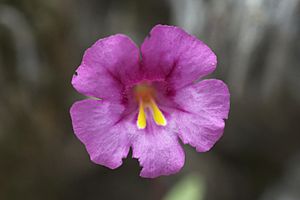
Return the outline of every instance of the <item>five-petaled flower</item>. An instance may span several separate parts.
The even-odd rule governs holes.
[[[75,89],[80,93],[93,98],[75,102],[70,111],[75,134],[86,147],[92,161],[112,169],[119,167],[131,148],[133,157],[138,159],[142,169],[140,175],[149,178],[176,173],[183,167],[185,156],[179,140],[196,148],[198,152],[209,151],[216,142],[222,135],[225,124],[223,119],[227,119],[229,110],[229,92],[227,86],[220,80],[213,79],[198,81],[203,77],[214,71],[217,63],[216,56],[209,47],[195,37],[178,27],[162,25],[157,25],[151,31],[150,35],[146,38],[141,47],[141,53],[133,41],[124,35],[118,34],[99,40],[85,52],[82,62],[72,79],[72,83]]]

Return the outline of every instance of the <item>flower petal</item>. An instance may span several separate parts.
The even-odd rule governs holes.
[[[172,113],[171,127],[176,127],[179,136],[184,143],[196,147],[196,151],[203,152],[210,150],[222,135],[225,124],[223,119],[227,119],[230,105],[230,95],[227,86],[221,81],[212,79],[210,80],[205,80],[191,86],[182,89],[177,92],[174,101],[186,112],[177,110],[178,111]]]
[[[81,64],[76,71],[76,72],[72,79],[72,84],[77,91],[85,95],[99,98],[108,99],[114,101],[119,100],[122,96],[122,91],[125,85],[130,84],[137,76],[139,65],[139,51],[138,49],[131,39],[126,36],[121,34],[117,34],[97,41],[92,47],[86,50]]]
[[[146,78],[151,79],[167,79],[174,89],[177,89],[185,86],[197,79],[211,73],[216,67],[217,61],[215,55],[209,47],[195,37],[187,33],[179,27],[162,25],[157,25],[152,29],[148,38],[146,38],[141,48],[143,60],[143,68]]]
[[[122,127],[122,123],[119,123],[121,115],[125,108],[122,105],[114,104],[108,102],[104,100],[96,100],[88,99],[80,101],[74,103],[70,111],[74,131],[76,135],[85,146],[89,154],[92,161],[98,164],[103,165],[112,169],[119,167],[122,163],[122,158],[126,158],[130,148],[130,144],[127,133],[126,127]]]
[[[148,178],[154,178],[163,175],[168,175],[176,173],[183,167],[185,158],[183,149],[178,142],[177,136],[164,127],[158,126],[149,120],[147,122],[147,126],[145,130],[141,130],[136,134],[138,134],[132,144],[133,153],[133,157],[138,159],[142,168],[143,166],[140,176]]]

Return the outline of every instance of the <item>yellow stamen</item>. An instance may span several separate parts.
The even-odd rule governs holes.
[[[139,105],[139,112],[137,121],[137,125],[139,129],[144,129],[146,126],[146,117],[144,109],[144,104],[142,100],[140,100]]]
[[[150,102],[150,107],[152,110],[152,115],[154,120],[156,124],[162,126],[166,126],[167,122],[163,114],[160,109],[159,109],[157,105],[153,99],[151,99]]]

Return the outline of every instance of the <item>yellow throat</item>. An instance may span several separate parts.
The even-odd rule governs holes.
[[[139,104],[139,111],[137,121],[137,128],[142,129],[146,128],[147,123],[146,120],[146,114],[145,109],[149,109],[156,124],[160,126],[166,126],[167,122],[163,114],[157,105],[154,99],[155,92],[153,88],[150,86],[145,84],[142,84],[135,86],[134,90],[135,94],[135,96]]]

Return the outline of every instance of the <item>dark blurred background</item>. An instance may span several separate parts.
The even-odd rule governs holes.
[[[47,199],[106,199],[153,200],[157,199],[176,200],[300,200],[300,35],[300,0],[146,0],[0,0],[0,200],[22,199],[26,200]],[[140,168],[136,160],[128,158],[118,170],[112,170],[93,164],[90,160],[83,145],[75,137],[72,130],[69,109],[73,102],[84,98],[73,89],[70,82],[72,75],[79,64],[85,49],[92,45],[97,39],[116,33],[123,33],[128,35],[139,45],[153,26],[158,23],[176,25],[195,35],[209,45],[218,54],[218,68],[211,77],[219,78],[228,83],[232,95],[230,116],[227,121],[224,136],[210,152],[199,154],[192,147],[186,146],[186,163],[181,172],[175,175],[153,179],[143,179],[138,176]]]

